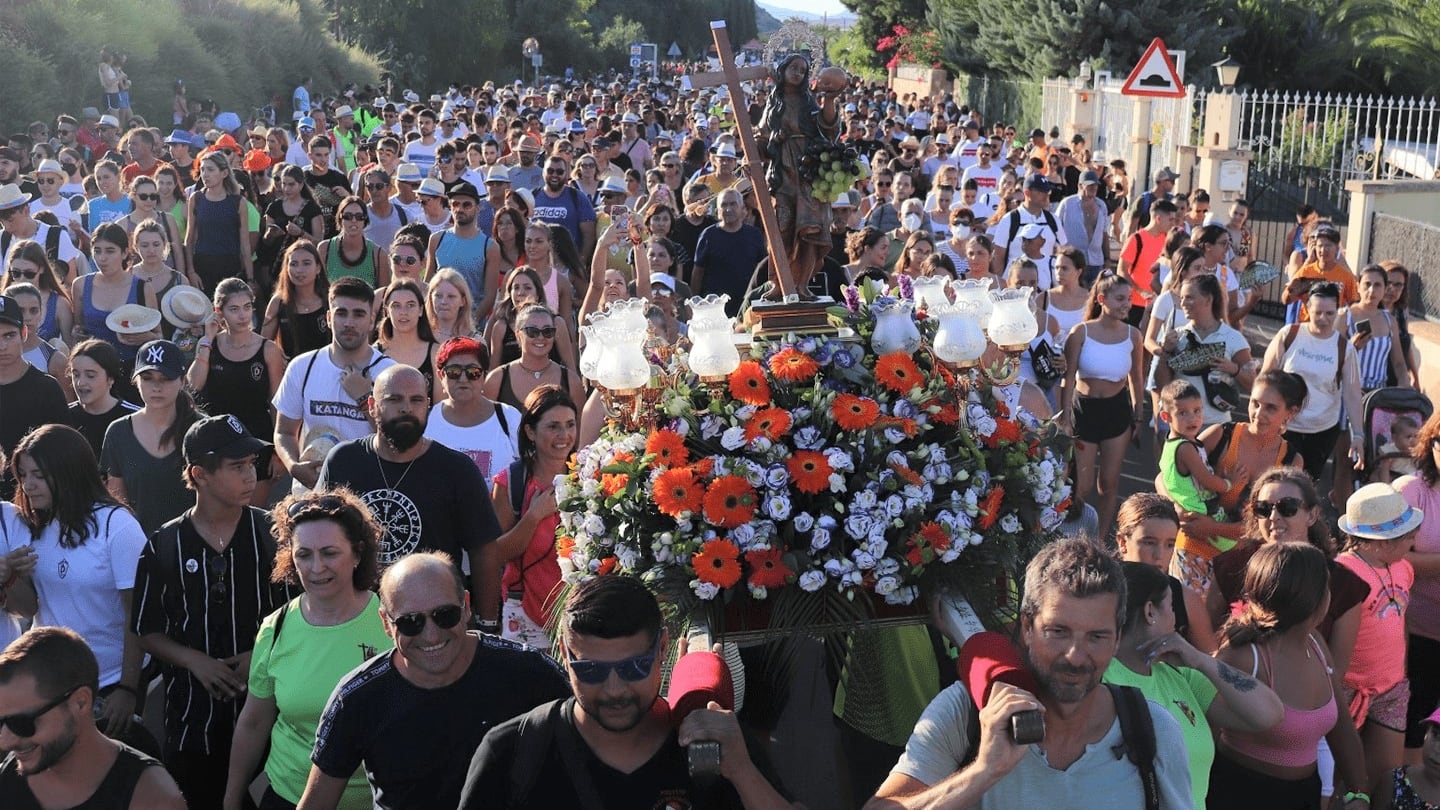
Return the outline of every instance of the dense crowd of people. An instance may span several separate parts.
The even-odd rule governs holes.
[[[746,159],[770,169],[805,298],[936,275],[970,286],[1029,288],[1040,328],[1008,399],[1073,436],[1074,503],[1060,540],[1030,562],[1012,628],[1034,683],[977,694],[923,638],[904,667],[923,685],[893,703],[901,740],[846,730],[865,753],[841,773],[845,791],[871,808],[1068,806],[1108,795],[1118,807],[1440,806],[1440,529],[1440,423],[1423,397],[1407,324],[1410,272],[1397,262],[1351,267],[1334,224],[1301,210],[1284,274],[1285,326],[1262,348],[1241,331],[1263,293],[1245,200],[1215,201],[1164,167],[1147,188],[1075,137],[993,121],[949,98],[917,98],[862,84],[809,90],[809,60],[790,56],[742,99],[677,81],[453,86],[441,94],[384,99],[368,87],[323,100],[308,79],[294,90],[292,127],[177,100],[169,132],[132,114],[121,59],[105,54],[105,107],[33,124],[0,150],[0,648],[0,805],[226,808],[782,807],[790,798],[740,716],[712,704],[672,727],[659,696],[672,640],[653,597],[635,581],[601,577],[560,596],[555,478],[603,426],[606,406],[579,371],[589,316],[618,301],[641,297],[654,346],[685,341],[690,295],[727,295],[729,315],[778,292]],[[797,166],[806,139],[834,138],[861,155],[862,175],[832,202],[812,199]],[[1119,501],[1120,466],[1142,430],[1154,434],[1155,490]],[[691,777],[683,746],[718,740],[720,781]],[[1368,393],[1408,389],[1413,407],[1372,423]],[[1009,721],[1030,708],[1045,712],[1041,746],[1016,741]],[[737,119],[760,130],[763,155],[745,155]],[[147,699],[162,704],[158,739],[139,718]]]

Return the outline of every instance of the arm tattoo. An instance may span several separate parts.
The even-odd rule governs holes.
[[[1249,676],[1244,674],[1223,662],[1217,662],[1220,679],[1240,692],[1249,692],[1258,686],[1258,682]]]

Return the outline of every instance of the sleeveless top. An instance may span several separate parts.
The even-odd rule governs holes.
[[[491,240],[489,236],[481,232],[470,238],[459,237],[453,230],[448,228],[440,232],[439,242],[435,251],[436,268],[453,268],[465,279],[470,289],[472,302],[472,312],[483,303],[485,296],[486,253]]]
[[[210,201],[203,191],[197,190],[195,198],[194,222],[190,223],[190,227],[199,229],[193,251],[195,255],[238,257],[241,250],[239,235],[240,199],[239,195],[228,194],[222,201]]]
[[[326,273],[329,278],[336,279],[345,276],[354,276],[364,280],[373,287],[376,283],[375,256],[376,246],[369,240],[365,238],[361,258],[352,264],[345,259],[341,251],[340,237],[336,236],[328,242],[326,260]]]
[[[1206,501],[1206,492],[1202,490],[1191,475],[1183,474],[1178,470],[1176,455],[1182,443],[1187,443],[1196,448],[1200,456],[1201,463],[1206,463],[1204,447],[1197,442],[1173,434],[1165,441],[1159,466],[1167,492],[1177,506],[1189,512],[1204,514],[1210,513],[1210,506]]]
[[[1105,343],[1090,339],[1088,335],[1088,323],[1081,326],[1085,331],[1085,338],[1082,343],[1077,372],[1080,377],[1115,382],[1124,381],[1130,373],[1132,362],[1133,339],[1127,330],[1127,339],[1115,344]]]
[[[269,370],[265,358],[265,341],[261,340],[255,351],[249,358],[237,361],[226,358],[219,350],[219,346],[212,346],[210,354],[210,366],[205,385],[197,395],[209,415],[235,415],[254,436],[263,437],[273,433],[273,424],[270,413]]]
[[[42,340],[48,341],[59,336],[59,326],[56,315],[58,301],[60,297],[59,293],[50,292],[44,305],[45,313],[38,331]]]
[[[119,751],[116,760],[94,793],[84,801],[74,806],[71,810],[127,810],[131,805],[136,786],[145,771],[153,767],[163,767],[159,761],[133,748],[118,742]],[[10,810],[41,810],[41,806],[29,789],[26,778],[19,774],[13,753],[0,766],[0,806]]]
[[[500,359],[497,361],[502,365],[518,360],[521,355],[521,350],[513,324],[506,324],[503,328],[503,333]],[[564,362],[561,357],[557,342],[553,344],[549,355],[550,359],[564,367]]]
[[[326,318],[328,310],[323,306],[311,313],[296,313],[292,318],[287,312],[285,307],[281,304],[279,311],[276,336],[279,344],[287,358],[294,358],[306,352],[322,348],[328,345],[331,339],[330,330]]]
[[[1073,310],[1066,310],[1052,304],[1048,308],[1049,314],[1056,318],[1059,328],[1059,340],[1063,343],[1070,332],[1074,327],[1084,321],[1085,307],[1083,303],[1080,308]]]
[[[510,369],[508,365],[502,367],[502,375],[501,384],[497,400],[513,406],[523,414],[525,410],[523,400],[517,397],[511,385],[510,376]],[[560,388],[568,393],[568,368],[561,363],[561,375]]]
[[[1390,326],[1391,333],[1383,336],[1373,335],[1366,343],[1364,347],[1356,350],[1356,358],[1362,392],[1368,392],[1386,385],[1390,369],[1390,354],[1395,332],[1394,321],[1383,308],[1380,312]],[[1347,334],[1355,334],[1355,320],[1347,309]]]
[[[1278,725],[1264,732],[1251,733],[1222,729],[1220,733],[1222,739],[1234,750],[1251,758],[1279,766],[1296,767],[1316,764],[1318,743],[1334,725],[1338,717],[1337,702],[1333,692],[1323,706],[1305,711],[1285,705],[1283,719]],[[1250,645],[1255,662],[1252,668],[1252,678],[1257,675],[1261,656],[1265,658],[1269,672],[1268,683],[1273,689],[1275,677],[1269,651],[1255,645]],[[1333,669],[1325,662],[1318,643],[1311,635],[1310,640],[1318,660],[1329,676]]]
[[[115,332],[110,329],[105,321],[111,310],[104,310],[94,306],[92,294],[94,281],[98,274],[84,275],[82,294],[82,314],[83,328],[89,336],[106,341],[115,347],[123,360],[130,363],[138,353],[139,347],[127,345],[120,342]],[[139,279],[132,276],[132,284],[125,303],[130,304],[139,303],[142,283]]]
[[[1254,440],[1242,422],[1229,422],[1221,426],[1221,437],[1213,452],[1212,470],[1223,477],[1238,467],[1240,446]],[[1221,536],[1209,538],[1189,536],[1182,527],[1177,536],[1176,549],[1211,561],[1221,553],[1237,546],[1238,540]],[[1229,492],[1219,493],[1215,505],[1231,517],[1239,515],[1242,505],[1248,500],[1252,487],[1249,483],[1242,486],[1234,486]],[[1287,442],[1282,438],[1278,442],[1273,466],[1290,465],[1298,454],[1290,448]]]

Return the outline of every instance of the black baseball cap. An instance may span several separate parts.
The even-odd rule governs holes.
[[[187,365],[183,352],[173,342],[165,340],[153,340],[143,345],[137,354],[132,378],[146,371],[159,371],[168,379],[173,380],[184,376]]]
[[[220,415],[202,419],[194,423],[185,434],[182,445],[183,455],[187,464],[197,464],[203,457],[212,456],[228,459],[244,458],[258,453],[271,445],[253,436],[239,419],[232,415]]]
[[[24,329],[25,327],[21,306],[16,299],[8,296],[0,296],[0,323],[7,323]]]

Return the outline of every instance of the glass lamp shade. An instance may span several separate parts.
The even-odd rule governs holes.
[[[938,326],[933,345],[934,352],[941,360],[963,367],[971,367],[978,363],[987,345],[987,340],[981,328],[974,302],[961,302],[948,305],[932,312],[938,320]]]
[[[599,361],[595,380],[603,387],[613,391],[631,391],[645,386],[650,381],[651,369],[643,350],[645,331],[615,327],[601,328],[599,338],[606,346]]]
[[[600,313],[591,316],[591,323],[581,327],[580,332],[584,339],[584,345],[579,358],[579,370],[583,377],[592,381],[596,379],[596,375],[603,352],[604,342],[600,335],[601,330],[606,321],[606,316]]]
[[[728,317],[725,312],[725,307],[731,297],[727,294],[711,294],[702,297],[698,296],[687,299],[686,303],[691,311],[691,323],[699,321],[726,321]]]
[[[1028,288],[1012,288],[989,293],[994,305],[989,322],[989,339],[1002,348],[1025,347],[1039,334],[1037,320],[1029,305],[1029,300],[1033,291]]]
[[[703,378],[726,377],[740,365],[740,354],[733,340],[733,319],[726,317],[719,318],[710,317],[691,321],[689,331],[692,347],[687,361],[691,371]]]
[[[877,321],[871,339],[872,350],[879,356],[896,352],[912,353],[920,347],[922,338],[913,318],[914,305],[911,301],[886,297],[876,298],[871,309]]]
[[[976,306],[976,317],[982,329],[988,329],[993,309],[993,303],[990,297],[990,289],[994,282],[993,278],[988,277],[983,279],[956,280],[951,282],[950,287],[954,294],[956,302],[967,301],[973,302]]]
[[[923,309],[932,314],[950,303],[946,291],[949,280],[946,276],[931,276],[929,277],[917,277],[912,280],[914,301],[917,309]]]

